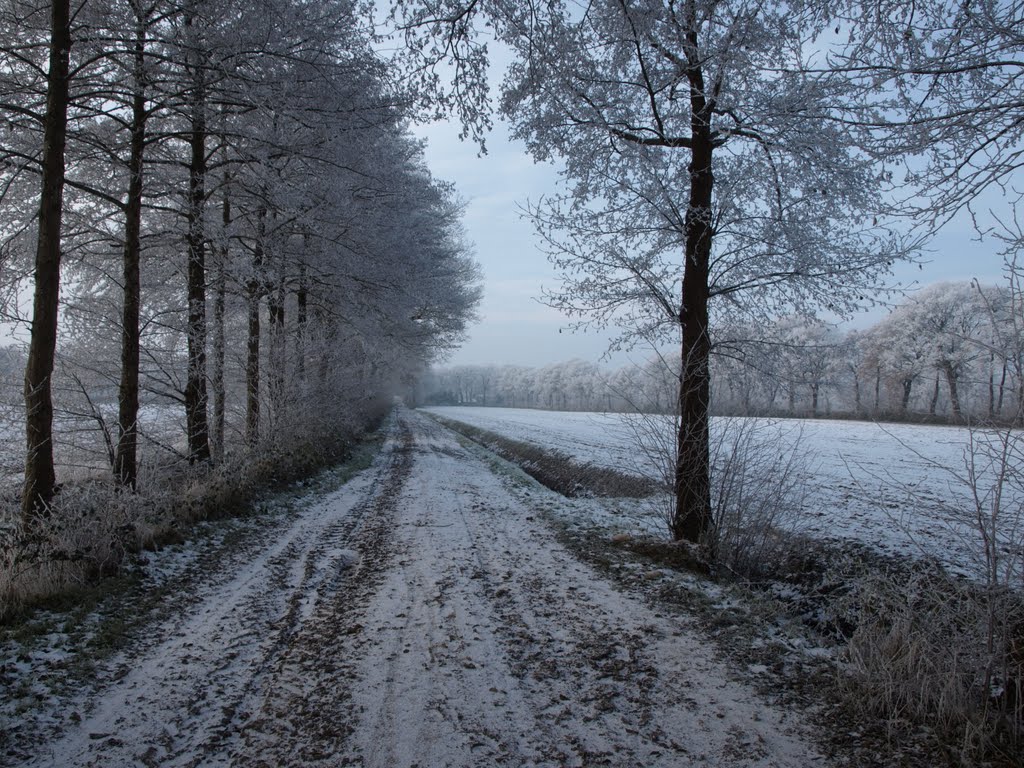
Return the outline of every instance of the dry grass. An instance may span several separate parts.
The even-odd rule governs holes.
[[[1019,764],[1024,739],[1024,597],[1014,593],[991,593],[975,583],[952,579],[937,569],[920,569],[908,579],[893,580],[880,575],[863,580],[848,597],[856,627],[848,639],[841,688],[849,705],[870,715],[887,719],[894,731],[923,724],[938,731],[963,765],[988,760],[1008,765]]]
[[[128,554],[183,539],[189,527],[197,521],[234,515],[245,511],[260,495],[345,460],[357,436],[351,425],[338,425],[335,429],[299,430],[257,450],[233,452],[219,466],[178,464],[142,468],[138,493],[126,493],[115,488],[109,477],[93,477],[63,484],[47,517],[27,532],[11,525],[0,527],[0,621],[38,601],[90,583],[117,572]],[[17,520],[17,496],[12,492],[3,496],[2,519]]]

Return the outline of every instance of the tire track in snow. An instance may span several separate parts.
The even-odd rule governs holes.
[[[345,530],[339,531],[341,543],[357,553],[357,557],[340,576],[345,588],[321,595],[283,653],[275,661],[271,684],[263,687],[259,704],[248,721],[241,724],[239,738],[228,756],[228,764],[260,767],[334,765],[351,728],[347,708],[350,672],[347,660],[352,637],[362,632],[361,614],[376,592],[392,554],[395,499],[405,484],[410,469],[412,436],[404,422],[399,424],[400,441],[395,441],[389,451],[389,468],[364,503],[364,508]]]
[[[449,431],[417,414],[406,414],[416,437],[415,464],[395,514],[396,560],[362,621],[375,630],[372,639],[353,645],[350,714],[353,726],[344,763],[366,767],[512,765],[552,766],[637,765],[808,766],[821,758],[803,736],[799,720],[774,709],[745,687],[730,681],[712,648],[677,620],[659,615],[640,602],[621,593],[555,542],[552,535],[477,456],[461,448]]]

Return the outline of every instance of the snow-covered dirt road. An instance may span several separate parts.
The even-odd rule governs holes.
[[[310,507],[257,551],[197,588],[190,606],[113,660],[98,691],[81,697],[59,736],[36,747],[30,765],[422,766],[803,766],[824,764],[799,715],[784,713],[735,679],[685,619],[664,615],[613,586],[559,545],[544,521],[530,506],[527,488],[494,471],[479,453],[462,447],[452,433],[419,413],[399,410],[380,458],[369,471]]]

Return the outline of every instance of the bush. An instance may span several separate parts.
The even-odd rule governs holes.
[[[794,534],[798,532],[799,513],[806,496],[806,478],[810,470],[807,456],[800,448],[799,431],[795,436],[786,431],[800,428],[761,418],[723,418],[715,419],[710,445],[712,524],[700,545],[699,555],[711,569],[720,568],[744,577],[757,577],[778,564],[793,546]],[[633,413],[626,416],[626,421],[651,480],[667,491],[674,487],[677,456],[678,419],[658,414]],[[670,532],[676,512],[674,495],[666,492],[664,515],[666,526]]]
[[[796,540],[801,510],[807,495],[806,476],[811,471],[806,454],[800,449],[800,438],[786,433],[781,425],[760,418],[718,419],[711,447],[711,486],[713,523],[701,546],[711,562],[738,575],[756,577],[770,570],[788,555]]]
[[[1011,429],[971,429],[960,467],[940,466],[920,456],[916,457],[945,479],[954,501],[941,503],[942,516],[950,536],[959,538],[975,556],[970,579],[955,579],[938,566],[898,582],[880,578],[868,579],[857,589],[857,628],[848,641],[849,700],[895,722],[927,723],[936,726],[957,747],[964,762],[1001,757],[1015,764],[1024,745],[1024,480],[1024,434]],[[909,498],[914,489],[903,488]]]

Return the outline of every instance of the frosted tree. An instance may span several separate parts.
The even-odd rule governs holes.
[[[947,385],[953,417],[959,421],[964,415],[961,393],[961,382],[965,372],[977,358],[981,350],[976,340],[986,320],[985,312],[978,294],[970,283],[937,283],[923,289],[908,301],[907,307],[913,321],[926,336],[929,347],[929,361],[935,371],[943,377]]]
[[[880,172],[863,158],[847,132],[830,119],[834,104],[848,96],[843,79],[820,79],[806,74],[812,40],[825,29],[815,15],[785,4],[752,6],[742,2],[604,0],[580,7],[568,2],[534,3],[436,1],[399,4],[408,41],[426,64],[448,52],[468,83],[481,80],[479,62],[487,52],[473,32],[474,17],[482,16],[517,55],[503,86],[502,109],[536,158],[564,160],[567,192],[530,209],[565,280],[552,303],[586,322],[619,325],[627,342],[678,337],[681,345],[676,511],[671,525],[675,538],[700,541],[711,524],[708,414],[711,317],[746,311],[762,315],[794,303],[801,311],[822,303],[838,314],[847,310],[905,248],[874,226]]]
[[[61,229],[64,207],[68,113],[70,99],[72,31],[71,6],[67,0],[56,0],[46,9],[18,3],[4,9],[5,32],[11,35],[3,43],[4,96],[3,111],[42,130],[37,147],[38,161],[30,156],[19,159],[17,166],[39,172],[40,190],[38,199],[34,269],[34,291],[29,350],[24,385],[26,417],[26,462],[22,501],[22,517],[28,524],[34,516],[45,514],[54,496],[56,480],[53,455],[53,414],[52,383],[57,336],[61,254]],[[39,61],[41,50],[46,52],[45,70]],[[11,162],[10,146],[5,147],[6,161]],[[27,77],[19,81],[17,73],[26,71]]]
[[[873,329],[869,341],[870,355],[877,365],[877,373],[879,377],[883,374],[896,385],[900,393],[900,403],[899,412],[904,415],[908,412],[915,385],[930,368],[932,341],[929,334],[912,311],[913,305],[903,304],[896,308]]]
[[[1024,287],[1022,281],[1023,277],[1015,255],[1007,258],[1004,269],[1006,278],[1003,285],[985,290],[980,285],[976,286],[988,320],[987,332],[982,343],[992,358],[1000,364],[1000,380],[998,386],[998,398],[995,394],[996,384],[990,379],[990,397],[989,416],[993,418],[1002,414],[1005,391],[1009,386],[1013,387],[1015,396],[1015,420],[1018,424],[1024,421]],[[1009,385],[1007,381],[1008,374],[1013,378]]]
[[[906,208],[930,224],[941,223],[965,207],[969,209],[982,192],[992,189],[1016,207],[1023,193],[1013,184],[1024,162],[1021,148],[1024,132],[1020,117],[1024,96],[1024,4],[1017,0],[979,0],[967,3],[933,0],[911,3],[885,0],[873,4],[843,3],[824,6],[840,40],[831,48],[829,76],[837,74],[855,86],[858,98],[846,101],[848,125],[860,129],[865,146],[882,158],[912,154],[920,159],[909,166]]]
[[[227,0],[189,0],[183,3],[94,0],[76,9],[73,19],[52,17],[53,8],[18,1],[0,5],[0,160],[0,235],[6,319],[33,325],[26,406],[29,443],[24,519],[46,512],[55,497],[55,447],[61,462],[71,454],[73,429],[66,420],[54,430],[53,407],[70,414],[76,397],[86,404],[93,432],[82,443],[104,441],[102,461],[88,455],[79,465],[131,489],[138,483],[141,445],[148,445],[146,459],[206,461],[214,442],[219,458],[241,442],[233,402],[244,378],[251,307],[244,301],[262,205],[268,226],[255,315],[264,318],[254,391],[268,395],[275,444],[295,445],[346,418],[354,422],[460,339],[478,298],[477,272],[460,229],[461,208],[449,188],[426,172],[419,145],[405,133],[405,98],[392,85],[351,2],[305,3],[269,0],[254,14]],[[171,402],[184,405],[186,450],[179,454],[176,437],[142,444],[140,406]],[[314,393],[337,406],[314,419],[294,405]],[[27,285],[43,292],[32,317],[23,316],[18,300]],[[206,388],[213,387],[215,420],[209,424]],[[212,349],[213,377],[205,368]]]
[[[518,53],[504,85],[502,109],[536,158],[564,160],[566,192],[530,209],[565,280],[550,302],[587,322],[616,325],[623,330],[623,343],[676,338],[680,345],[678,462],[675,481],[676,511],[672,527],[675,537],[699,542],[710,525],[709,432],[711,321],[739,314],[766,316],[790,304],[806,310],[823,303],[838,314],[851,309],[857,298],[905,250],[874,225],[878,171],[859,156],[847,133],[823,117],[844,93],[840,82],[823,83],[801,74],[808,60],[804,42],[817,32],[813,20],[780,5],[753,9],[743,2],[612,2],[591,3],[584,12],[561,2],[527,10],[517,4],[493,3],[463,7],[464,14],[489,12],[498,36]],[[435,17],[456,18],[450,2]]]

